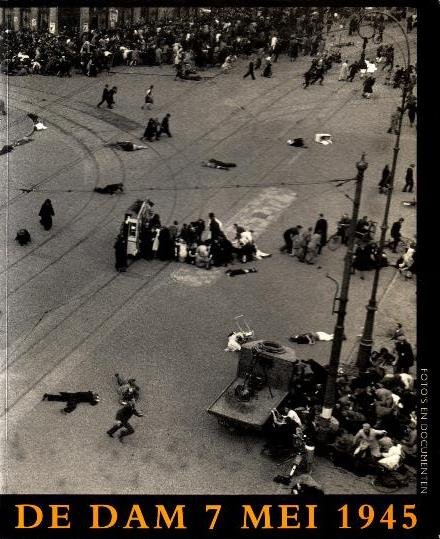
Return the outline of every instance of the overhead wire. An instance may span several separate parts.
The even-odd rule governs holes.
[[[171,187],[155,186],[145,187],[142,189],[124,189],[123,193],[141,193],[145,191],[177,191],[200,190],[229,189],[252,188],[261,188],[285,186],[319,185],[332,184],[334,183],[336,187],[340,187],[348,182],[355,181],[356,177],[351,179],[336,179],[324,181],[281,182],[242,184],[216,186],[169,186]],[[28,194],[33,192],[38,193],[76,193],[91,192],[87,189],[65,189],[53,190],[35,189],[31,188],[23,188],[13,189],[13,190]]]

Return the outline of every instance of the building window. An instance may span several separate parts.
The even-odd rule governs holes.
[[[49,8],[42,8],[42,7],[38,9],[38,17],[37,21],[38,29],[41,30],[47,30],[49,25]]]

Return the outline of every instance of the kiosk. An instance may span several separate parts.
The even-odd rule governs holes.
[[[141,235],[142,229],[151,218],[153,214],[151,208],[152,204],[148,201],[136,200],[126,211],[122,227],[127,239],[127,256],[134,257],[138,256],[140,251]]]

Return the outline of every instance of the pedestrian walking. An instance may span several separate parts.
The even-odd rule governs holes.
[[[320,235],[320,241],[319,245],[317,249],[318,254],[321,254],[322,248],[326,245],[327,241],[328,222],[327,221],[322,213],[320,213],[317,221],[314,228],[314,233],[316,233]]]
[[[107,108],[113,108],[113,106],[115,103],[114,97],[117,92],[117,87],[115,86],[109,90],[107,100]]]
[[[396,341],[394,350],[397,357],[394,367],[395,374],[408,373],[410,368],[414,365],[415,358],[414,357],[414,353],[411,344],[406,340],[405,336],[399,336]]]
[[[132,401],[122,406],[117,412],[115,417],[116,423],[106,432],[111,438],[118,430],[122,429],[118,437],[120,442],[122,443],[124,437],[133,434],[135,431],[129,421],[133,415],[139,417],[143,417],[143,414],[137,411],[135,407],[135,403],[133,399]]]
[[[405,183],[404,187],[402,191],[405,192],[413,192],[414,184],[414,172],[415,164],[411,164],[406,170]]]
[[[40,222],[46,231],[52,229],[52,217],[55,215],[53,207],[50,199],[46,199],[41,208],[39,214],[40,218]]]
[[[243,77],[244,78],[248,77],[250,75],[253,81],[254,79],[255,81],[254,68],[254,62],[252,59],[249,63],[247,72],[245,74]]]
[[[152,118],[150,118],[146,127],[143,136],[139,138],[142,140],[146,139],[150,142],[152,142],[154,138],[158,138],[156,136],[157,132],[156,125],[156,121]]]
[[[161,122],[159,132],[159,138],[162,133],[163,133],[167,134],[171,139],[172,135],[170,132],[169,125],[169,120],[171,116],[170,113],[167,113]]]
[[[140,108],[144,109],[145,107],[149,110],[151,110],[152,107],[151,107],[154,102],[153,97],[153,91],[154,85],[150,85],[150,86],[146,93],[145,98],[145,102],[143,106]]]
[[[98,109],[104,102],[107,102],[109,97],[109,85],[107,84],[105,84],[102,94],[102,96],[101,100],[97,105]]]
[[[380,181],[378,185],[379,189],[379,193],[386,193],[389,187],[390,181],[390,169],[388,164],[386,164],[382,172],[382,176]]]

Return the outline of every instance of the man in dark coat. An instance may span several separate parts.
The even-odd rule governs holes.
[[[130,401],[130,402],[119,409],[116,414],[116,423],[106,432],[110,437],[114,437],[112,435],[120,429],[123,429],[119,435],[119,440],[122,444],[123,440],[123,437],[133,434],[135,431],[129,422],[130,418],[134,415],[138,417],[144,416],[136,410],[134,400]]]
[[[156,123],[154,119],[150,118],[148,122],[147,126],[142,137],[141,138],[140,136],[141,140],[147,139],[150,142],[152,142],[154,137],[155,138],[157,134]]]
[[[411,345],[404,336],[400,336],[396,342],[395,347],[395,351],[397,358],[395,366],[395,373],[408,373],[410,367],[414,366],[414,354]]]
[[[117,87],[115,86],[108,91],[107,100],[106,98],[107,104],[107,108],[113,108],[113,104],[115,103],[114,98],[114,97],[117,92]]]
[[[54,212],[52,204],[50,199],[46,199],[46,200],[41,207],[39,214],[40,218],[40,222],[43,226],[45,230],[50,230],[52,227],[52,217],[54,216]]]
[[[405,183],[404,187],[402,191],[405,192],[413,192],[414,184],[414,170],[415,164],[411,164],[407,169],[405,179]]]
[[[108,101],[109,97],[109,93],[108,84],[106,84],[103,90],[102,95],[101,101],[97,104],[97,107],[100,107],[104,102]]]
[[[44,393],[42,400],[55,401],[62,402],[66,402],[66,407],[62,410],[66,413],[69,413],[75,410],[78,403],[88,403],[92,405],[96,405],[100,401],[100,397],[97,393],[90,391],[86,392],[61,392],[58,394],[52,394]]]
[[[249,63],[247,73],[246,71],[245,75],[242,77],[245,78],[250,75],[253,81],[254,79],[255,81],[254,68],[254,63],[252,59]]]
[[[160,128],[158,135],[159,138],[161,134],[164,133],[168,135],[168,137],[172,137],[172,136],[169,129],[169,120],[171,115],[168,112],[163,119],[161,123]]]
[[[401,230],[402,224],[405,220],[403,218],[399,218],[399,220],[393,223],[391,229],[390,234],[393,240],[392,247],[393,252],[396,252],[397,246],[401,238]]]
[[[320,234],[321,238],[321,240],[320,244],[318,248],[318,254],[320,254],[322,250],[322,248],[327,242],[327,236],[328,224],[322,213],[320,213],[319,218],[315,224],[314,233]]]

